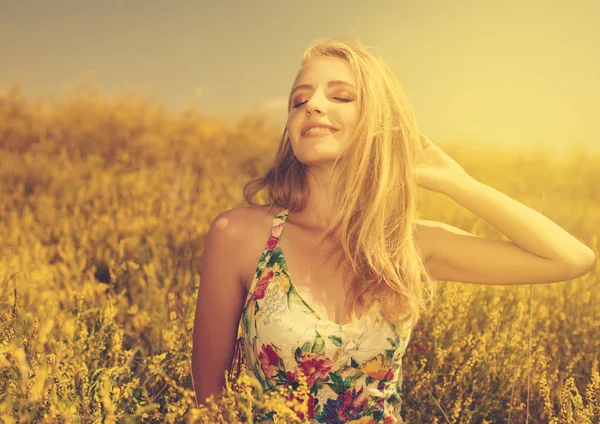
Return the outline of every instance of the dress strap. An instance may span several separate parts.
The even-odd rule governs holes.
[[[244,309],[248,304],[256,288],[258,282],[261,278],[264,270],[278,242],[280,236],[282,232],[285,221],[289,213],[289,209],[287,207],[283,207],[281,211],[273,218],[269,236],[256,269],[255,272],[255,276],[252,281],[245,300]]]
[[[244,309],[248,306],[258,283],[262,276],[263,271],[271,256],[277,244],[283,228],[283,226],[290,210],[285,207],[273,218],[269,236],[259,262],[244,305]],[[243,328],[239,324],[232,363],[229,370],[230,377],[234,380],[238,378],[240,374],[244,356],[245,342]]]
[[[281,211],[273,218],[270,234],[270,238],[274,237],[278,240],[280,236],[286,219],[289,213],[289,208],[283,207]],[[274,246],[270,246],[267,241],[267,246],[270,250],[274,248]]]

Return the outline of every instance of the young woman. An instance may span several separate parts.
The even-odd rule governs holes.
[[[472,178],[463,168],[420,132],[398,76],[385,61],[353,42],[332,38],[312,44],[305,52],[289,96],[287,124],[273,164],[265,176],[249,182],[244,189],[245,201],[252,206],[228,210],[215,217],[206,239],[195,320],[192,368],[195,393],[200,404],[212,394],[219,399],[226,370],[237,371],[241,365],[267,390],[297,386],[298,372],[306,376],[310,393],[307,421],[325,423],[400,423],[402,358],[417,320],[429,311],[436,280],[491,284],[534,284],[564,281],[588,273],[595,259],[594,252],[546,217]],[[445,194],[503,232],[511,241],[487,240],[441,222],[415,219],[415,191],[417,186]],[[270,205],[256,206],[251,198],[266,186]]]

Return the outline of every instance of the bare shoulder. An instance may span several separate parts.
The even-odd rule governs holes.
[[[255,225],[259,225],[268,216],[275,215],[275,207],[271,208],[273,213],[269,213],[270,205],[261,205],[259,206],[249,206],[233,208],[222,212],[215,218],[214,223],[220,227],[218,228],[229,228],[231,232],[235,232],[240,235],[243,235],[242,229],[254,229]]]
[[[270,227],[273,217],[279,212],[280,208],[268,205],[262,205],[258,206],[247,206],[230,209],[220,213],[215,219],[214,224],[222,228],[227,228],[226,235],[232,247],[232,254],[237,260],[235,261],[238,266],[239,274],[239,278],[242,285],[247,290],[252,279],[252,277],[261,254],[268,237]]]
[[[252,236],[257,231],[263,230],[264,224],[270,222],[279,210],[277,207],[271,207],[268,205],[261,205],[257,206],[247,206],[235,208],[223,212],[218,215],[228,223],[237,233],[241,237],[241,240],[247,240],[247,236]]]

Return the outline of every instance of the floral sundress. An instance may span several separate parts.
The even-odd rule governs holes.
[[[394,325],[384,320],[377,299],[368,313],[357,321],[340,325],[319,316],[302,297],[293,284],[281,249],[278,244],[289,210],[285,207],[274,217],[269,238],[260,259],[241,314],[234,357],[230,371],[234,373],[244,364],[248,374],[260,382],[265,392],[297,384],[297,372],[304,372],[310,390],[308,418],[298,411],[298,417],[312,423],[340,424],[345,423],[377,424],[402,423],[401,411],[402,359],[410,338],[411,328],[399,330]]]

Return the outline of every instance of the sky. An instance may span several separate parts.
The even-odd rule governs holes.
[[[600,150],[600,0],[513,0],[491,1],[457,0],[305,1],[269,0],[244,1],[68,0],[11,2],[0,0],[0,91],[20,82],[23,95],[53,102],[78,82],[92,78],[102,95],[139,92],[165,104],[166,109],[175,112],[190,108],[235,119],[251,109],[260,110],[283,129],[287,114],[287,96],[298,70],[303,51],[315,40],[332,36],[348,37],[361,42],[369,51],[384,58],[399,75],[421,131],[432,140],[463,140],[470,145],[501,144],[508,147],[537,145],[560,153],[575,142]]]

